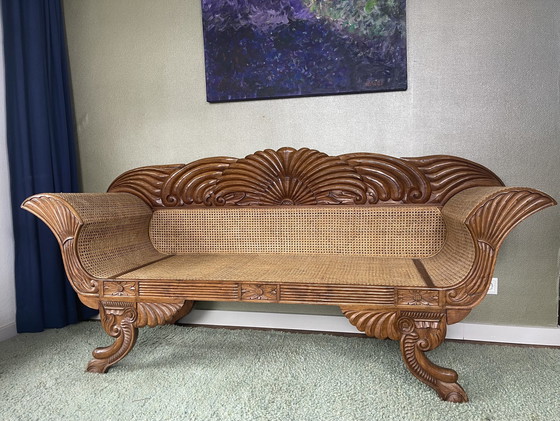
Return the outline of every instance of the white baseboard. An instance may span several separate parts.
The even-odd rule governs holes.
[[[0,342],[8,339],[17,335],[16,323],[10,323],[10,324],[0,327]]]
[[[185,317],[180,320],[181,323],[197,325],[225,326],[281,329],[294,330],[348,333],[361,333],[342,316],[309,315],[299,314],[275,313],[243,311],[203,310],[195,309]]]
[[[489,342],[533,345],[560,346],[560,327],[534,327],[497,325],[466,323],[457,323],[457,324],[449,326],[446,338],[450,339],[454,339]]]
[[[210,310],[195,310],[179,321],[186,324],[237,327],[265,328],[295,330],[346,333],[361,333],[342,316],[311,315],[236,311]],[[446,338],[453,339],[489,342],[536,345],[560,346],[560,328],[508,326],[466,323],[460,323],[449,326]]]

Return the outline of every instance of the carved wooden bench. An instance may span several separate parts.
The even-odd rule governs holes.
[[[451,155],[399,159],[378,154],[362,153],[332,156],[309,149],[283,148],[277,151],[264,150],[242,159],[225,157],[207,158],[188,164],[137,168],[120,175],[104,194],[41,194],[30,197],[21,206],[47,223],[60,243],[67,275],[83,303],[99,310],[104,330],[116,340],[111,346],[95,349],[87,371],[104,372],[131,351],[137,337],[137,328],[172,323],[188,313],[196,300],[323,304],[339,306],[351,323],[371,337],[399,340],[405,365],[418,379],[435,389],[442,399],[461,403],[468,398],[457,382],[457,372],[432,364],[424,354],[443,343],[447,325],[460,321],[483,299],[488,289],[499,248],[507,233],[520,221],[539,210],[556,203],[550,196],[529,188],[504,187],[499,178],[483,166]]]

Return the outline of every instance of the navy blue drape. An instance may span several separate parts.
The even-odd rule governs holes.
[[[16,259],[15,265],[17,314],[16,315],[18,332],[34,332],[49,328],[61,327],[92,315],[92,311],[82,306],[66,279],[58,244],[49,229],[39,220],[19,207],[25,198],[33,194],[43,192],[78,192],[78,183],[73,115],[71,105],[68,63],[63,18],[60,0],[2,0],[6,91],[7,133]]]

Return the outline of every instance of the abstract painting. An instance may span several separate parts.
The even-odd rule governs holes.
[[[402,90],[407,88],[405,0],[202,0],[207,101],[215,102],[368,92]]]

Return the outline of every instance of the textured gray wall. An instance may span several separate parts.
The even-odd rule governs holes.
[[[103,191],[117,174],[140,165],[186,162],[213,155],[244,156],[259,149],[286,146],[315,148],[330,154],[364,151],[400,156],[454,154],[476,161],[494,170],[507,184],[536,187],[560,199],[560,3],[556,0],[481,0],[463,1],[409,0],[407,9],[409,74],[409,91],[403,92],[317,97],[209,105],[205,100],[204,68],[200,0],[64,0],[84,191]],[[488,297],[467,320],[500,324],[552,326],[556,324],[560,241],[560,207],[554,207],[533,216],[510,235],[502,248],[495,274],[500,278],[499,295]],[[336,308],[219,304],[215,308],[338,313]]]

